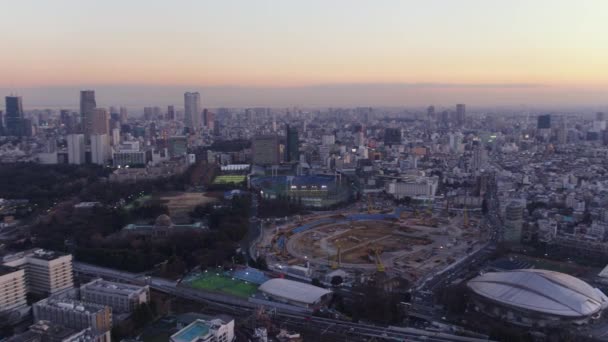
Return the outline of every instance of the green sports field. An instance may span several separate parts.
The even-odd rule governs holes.
[[[245,181],[246,177],[245,175],[219,175],[221,176],[217,176],[213,181],[213,184],[236,184],[241,183]]]
[[[254,284],[235,279],[234,279],[214,273],[207,273],[189,282],[190,286],[204,290],[220,292],[227,294],[246,298],[249,297],[257,291],[258,286]]]

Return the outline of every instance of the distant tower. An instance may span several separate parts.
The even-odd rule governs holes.
[[[169,105],[171,106],[168,106],[166,120],[176,120],[175,109],[173,105]]]
[[[96,107],[95,92],[92,90],[82,90],[80,93],[80,108],[81,122],[83,127],[83,131],[85,135],[85,142],[90,140],[90,134],[91,136],[89,119]]]
[[[67,142],[68,158],[68,164],[83,164],[85,161],[85,156],[84,135],[82,134],[70,134],[66,137]]]
[[[127,122],[128,116],[128,112],[126,107],[120,107],[120,123],[122,124],[126,124]]]
[[[203,123],[205,128],[209,130],[214,130],[215,124],[215,118],[214,113],[213,113],[209,111],[205,108],[203,111]]]
[[[427,108],[427,119],[430,121],[434,121],[435,119],[435,107],[432,105]]]
[[[196,92],[187,92],[184,94],[185,116],[185,125],[189,130],[191,134],[201,127],[200,126],[201,106],[200,93]]]
[[[297,129],[287,124],[286,127],[286,139],[285,162],[297,162],[299,159],[299,138]]]
[[[109,134],[109,116],[108,111],[104,108],[96,108],[90,112],[87,116],[87,120],[86,125],[87,130],[91,135],[96,134]]]
[[[466,109],[465,104],[457,104],[456,109],[456,122],[458,126],[462,126],[465,124],[466,120]]]
[[[25,122],[23,109],[22,102],[22,98],[19,96],[8,96],[5,98],[6,106],[6,115],[5,113],[6,131],[7,135],[16,136],[21,136],[25,135]]]
[[[108,134],[91,134],[91,162],[95,164],[101,165],[105,165],[106,161],[109,159],[110,153],[110,147]]]

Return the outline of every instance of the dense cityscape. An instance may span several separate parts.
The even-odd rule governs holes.
[[[127,1],[32,0],[3,2],[0,12],[3,51],[0,55],[0,342],[505,342],[608,341],[608,2],[601,0],[490,1],[335,0]]]
[[[172,341],[188,341],[191,334],[218,341],[313,340],[434,340],[441,341],[602,339],[608,328],[601,315],[608,302],[602,291],[608,289],[606,228],[608,132],[604,113],[477,112],[460,103],[452,107],[402,108],[206,108],[200,92],[184,92],[183,103],[166,107],[152,106],[137,110],[97,104],[95,90],[84,90],[74,96],[77,109],[28,110],[24,97],[7,95],[2,128],[2,283],[3,330],[12,342],[78,335],[69,341],[151,340],[161,335]]]

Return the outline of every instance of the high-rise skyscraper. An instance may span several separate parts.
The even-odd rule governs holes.
[[[174,106],[173,105],[169,105],[167,111],[166,120],[174,120],[176,119],[176,115]]]
[[[215,124],[215,120],[214,113],[213,113],[209,111],[205,108],[203,111],[203,123],[205,128],[209,130],[214,130]]]
[[[6,135],[15,136],[21,136],[25,135],[25,128],[24,115],[22,103],[22,98],[19,96],[8,96],[5,98],[6,104],[6,112],[5,116],[6,128]]]
[[[551,115],[549,114],[545,115],[539,115],[537,121],[537,129],[550,129],[551,127]]]
[[[126,107],[120,107],[120,122],[121,124],[125,124],[127,123],[128,115],[128,111]]]
[[[93,111],[97,107],[95,97],[95,92],[92,90],[82,90],[80,93],[80,107],[81,123],[83,132],[85,136],[85,143],[87,143],[90,139],[91,132],[90,131],[91,124],[90,122]]]
[[[104,108],[94,108],[87,116],[87,132],[92,135],[95,134],[109,134],[109,116],[108,111]]]
[[[298,131],[295,127],[291,127],[288,123],[286,126],[286,138],[285,161],[288,162],[297,162],[299,159],[299,140]]]
[[[85,161],[85,156],[84,135],[82,134],[68,134],[67,137],[68,163],[71,164],[83,164]]]
[[[196,92],[187,92],[184,94],[185,116],[185,125],[189,130],[190,133],[193,133],[200,128],[201,104],[200,93]]]
[[[106,161],[110,158],[110,146],[109,141],[108,134],[91,134],[91,162],[95,164],[101,165],[105,165]]]
[[[427,118],[430,122],[431,121],[435,120],[435,107],[432,105],[427,108]]]
[[[279,138],[275,135],[266,135],[264,136],[258,136],[253,139],[252,146],[252,155],[253,163],[259,165],[275,165],[279,164]]]
[[[466,109],[465,104],[457,104],[456,109],[456,123],[458,126],[462,126],[465,124],[466,120]]]

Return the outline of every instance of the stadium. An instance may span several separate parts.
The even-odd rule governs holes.
[[[310,208],[325,208],[347,202],[350,196],[351,192],[346,180],[339,177],[318,175],[314,176],[273,176],[253,178],[251,181],[251,187],[259,192],[262,197],[268,199],[286,198]]]
[[[500,319],[516,325],[531,327],[549,327],[557,325],[572,324],[578,325],[585,324],[600,318],[602,312],[608,305],[608,298],[599,290],[579,279],[566,274],[552,271],[535,269],[528,269],[503,272],[494,272],[486,273],[470,280],[467,285],[472,294],[472,302],[475,310],[491,317]]]
[[[393,212],[379,213],[346,212],[341,214],[327,213],[312,214],[290,221],[278,227],[268,226],[254,246],[255,250],[252,255],[266,255],[269,268],[301,280],[301,274],[290,274],[293,265],[304,265],[312,271],[324,272],[334,269],[368,272],[387,271],[412,281],[445,267],[478,247],[481,231],[474,227],[463,227],[463,217],[441,218],[427,212],[422,214],[398,208]]]

